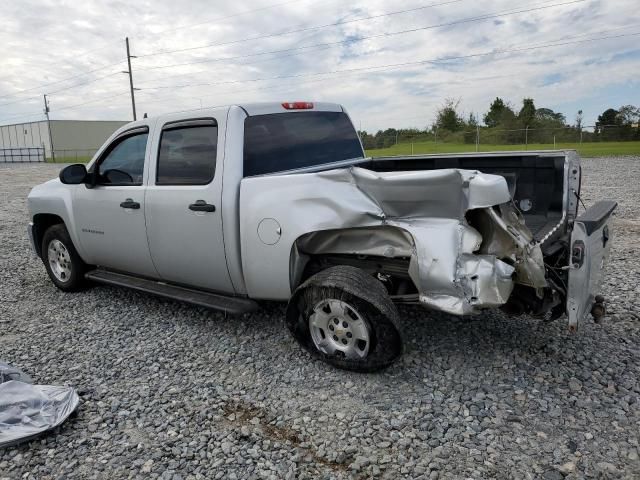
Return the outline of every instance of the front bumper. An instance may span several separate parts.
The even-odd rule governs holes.
[[[29,222],[27,229],[28,234],[31,246],[33,252],[36,256],[40,257],[40,250],[36,244],[35,237],[36,239],[35,230],[35,226],[33,222]]]

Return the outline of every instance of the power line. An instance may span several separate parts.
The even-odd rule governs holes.
[[[217,17],[213,19],[195,24],[185,25],[155,33],[144,35],[140,37],[151,36],[155,36],[170,32],[203,24],[235,17],[282,6],[308,0],[289,0],[287,1],[265,6],[225,16]],[[120,60],[119,62],[106,65],[75,75],[53,82],[49,82],[8,94],[0,95],[0,98],[6,98],[18,95],[22,93],[40,89],[49,86],[65,82],[66,81],[93,73],[100,70],[124,63]],[[114,42],[103,44],[103,46],[84,51],[75,55],[71,58],[79,58],[93,52],[105,49],[116,43]],[[39,98],[39,94],[37,97],[29,97],[32,98]],[[0,81],[7,80],[7,78],[0,80]]]
[[[116,43],[111,41],[110,43],[104,44],[100,47],[92,48],[94,49],[87,50],[77,53],[72,56],[62,58],[51,62],[44,65],[40,63],[35,64],[31,63],[27,63],[27,65],[35,65],[41,69],[44,66],[51,64],[56,64],[56,66],[59,66],[60,62],[67,60],[74,60],[81,57],[86,56],[87,54],[106,49],[110,47]],[[11,77],[3,77],[5,78],[0,78],[0,82],[9,80]]]
[[[62,88],[48,92],[47,95],[52,95],[78,87],[93,83],[100,80],[117,75],[122,72],[118,71],[83,82],[75,84]],[[36,96],[29,97],[25,99],[20,99],[0,104],[0,107],[24,102],[31,99],[40,98],[40,95],[34,95]]]
[[[317,72],[308,75],[316,76],[322,74],[345,73],[349,74],[356,73],[360,73],[365,70],[387,68],[394,68],[400,65],[417,65],[427,63],[438,63],[444,61],[505,53],[510,53],[571,44],[575,44],[614,38],[640,35],[640,31],[635,33],[611,36],[605,36],[570,42],[556,42],[549,44],[542,44],[521,48],[507,49],[491,52],[486,52],[462,56],[450,57],[442,58],[438,60],[424,60],[416,62],[407,62],[404,64],[394,64],[338,71],[326,72]],[[269,87],[260,87],[252,89],[240,89],[217,92],[226,94],[241,93],[253,91],[281,89],[287,91],[291,88],[299,85],[303,83],[315,83],[333,80],[335,77],[309,80],[293,84],[281,85],[277,85]],[[56,109],[57,111],[73,109],[90,104],[99,102],[127,95],[127,91],[117,94],[91,100],[74,105]],[[514,77],[515,73],[509,75],[482,77],[476,77],[467,81],[473,81],[492,80],[498,78]],[[5,118],[0,121],[4,121],[15,118],[22,118],[39,114],[38,112],[33,114],[20,115]],[[428,86],[433,86],[441,84],[450,84],[450,80],[439,82],[431,82]],[[268,79],[255,79],[251,80],[243,81],[223,82],[226,83],[242,83]],[[169,96],[153,99],[157,102],[162,100],[175,98],[175,96]],[[580,34],[573,37],[580,37],[586,34]],[[300,77],[300,75],[289,76],[290,77]],[[151,89],[147,89],[143,91],[146,93]],[[174,88],[180,88],[180,86],[175,86]]]
[[[297,81],[292,84],[281,84],[273,86],[244,89],[224,90],[218,91],[212,95],[198,95],[192,99],[209,97],[222,94],[225,95],[237,93],[244,93],[253,91],[272,90],[278,90],[291,91],[292,88],[296,88],[303,84],[307,84],[331,81],[335,81],[335,77],[320,78],[321,79]],[[570,37],[566,37],[555,40],[552,42],[558,42],[572,38],[579,38],[588,35],[592,35],[605,33],[609,31],[613,31],[620,30],[620,28],[575,35]],[[510,74],[506,75],[485,77],[478,77],[470,79],[466,79],[465,84],[469,81],[476,81],[489,80],[517,76],[520,74]],[[165,96],[157,98],[157,94],[151,93],[154,103],[161,101],[172,99],[176,99],[176,95]],[[439,82],[430,82],[426,85],[430,87],[445,84],[460,83],[456,80],[447,80]],[[583,71],[583,68],[565,71],[566,75]],[[356,72],[348,73],[342,76],[358,74],[362,72],[358,71]],[[532,46],[528,42],[520,45]],[[146,90],[141,93],[149,94],[149,90]],[[599,38],[589,39],[590,40],[599,40]],[[546,44],[542,43],[538,45],[544,46]]]
[[[104,101],[123,96],[129,95],[129,92],[122,92],[117,94],[102,97],[69,106],[62,107],[54,109],[57,111],[62,111],[75,109],[83,106]],[[7,117],[0,119],[0,122],[2,122],[16,118],[25,118],[34,116],[38,115],[42,115],[42,112],[36,112],[29,114],[23,114]]]
[[[19,103],[25,103],[30,100],[37,99],[35,98],[40,98],[40,96],[39,94],[31,97],[21,99],[8,102],[1,104],[0,103],[0,107],[2,107]]]
[[[45,87],[62,83],[83,76],[114,66],[124,63],[122,60],[117,62],[106,65],[78,74],[56,81],[42,84],[32,87],[14,92],[10,94],[0,95],[0,98],[4,98],[11,97],[18,95],[22,93],[31,91],[36,90],[41,90]]]
[[[640,31],[635,33],[607,36],[567,42],[558,42],[518,48],[497,50],[486,52],[464,55],[422,60],[410,62],[405,62],[368,67],[359,67],[348,69],[298,74],[256,78],[252,79],[215,82],[210,82],[179,85],[171,85],[141,88],[141,90],[149,90],[172,89],[185,88],[197,86],[208,86],[232,84],[247,83],[270,80],[275,80],[289,78],[299,78],[316,76],[357,72],[376,70],[381,70],[400,67],[415,66],[430,63],[436,64],[454,60],[458,60],[495,55],[506,53],[515,53],[533,50],[574,44],[578,44],[602,40],[640,35]]]
[[[314,83],[318,83],[333,80],[333,78],[324,78],[320,79],[300,81],[290,84],[282,84],[264,87],[250,88],[246,88],[230,90],[217,91],[216,94],[190,97],[193,99],[199,99],[214,96],[221,94],[227,95],[237,93],[243,93],[256,91],[273,90],[281,90],[289,92],[293,88],[303,85]],[[496,75],[481,77],[466,78],[464,84],[471,82],[477,82],[487,80],[492,80],[517,76],[519,75],[511,72],[511,74],[496,76]],[[153,98],[154,103],[165,100],[176,99],[175,95],[170,96],[156,97]],[[428,86],[435,86],[453,83],[449,80],[444,81],[434,82],[428,82]],[[208,106],[205,108],[213,108],[212,106]],[[154,95],[152,92],[152,98]]]
[[[289,1],[282,2],[240,12],[233,14],[222,16],[196,23],[176,27],[158,32],[134,36],[134,38],[144,38],[148,36],[157,36],[183,29],[195,27],[202,25],[232,18],[270,9],[294,3],[299,3],[308,0],[287,0]]]
[[[117,94],[98,98],[70,106],[58,108],[57,107],[56,111],[68,110],[78,108],[90,104],[94,103],[98,103],[101,101],[109,100],[115,98],[127,95],[129,95],[129,92],[122,92]]]
[[[55,94],[72,89],[77,87],[86,85],[97,82],[97,81],[112,77],[120,74],[120,71],[116,71],[84,82],[82,82],[56,90],[51,91],[47,94],[51,95]]]
[[[228,45],[246,42],[259,39],[269,38],[325,28],[363,21],[411,12],[460,2],[465,0],[449,0],[444,2],[431,4],[413,8],[355,19],[341,21],[333,23],[301,28],[256,36],[235,40],[193,47],[189,47],[178,49],[155,52],[139,55],[140,58],[173,53],[177,53],[218,46]],[[581,2],[586,0],[577,0]]]
[[[43,114],[41,110],[37,112],[30,113],[26,114],[23,114],[6,117],[2,119],[0,119],[0,122],[4,122],[8,120],[24,118],[28,118],[36,116],[39,116]]]
[[[273,53],[294,51],[294,53],[287,55],[281,55],[270,58],[260,60],[253,62],[245,62],[239,65],[253,65],[257,63],[282,59],[301,54],[306,52],[295,51],[300,49],[298,47],[294,48],[238,56],[208,60],[209,61],[213,61],[232,60]],[[634,28],[640,25],[639,23],[636,23],[620,27],[594,32],[583,33],[577,35],[563,36],[552,41],[560,41],[592,35],[600,35],[615,31],[632,28]],[[192,72],[188,72],[175,75],[165,76],[162,77],[163,80],[173,78],[197,75],[203,73],[211,73],[210,69]],[[317,50],[323,50],[331,48],[332,44],[318,44],[307,46],[308,47],[322,46]],[[138,69],[145,71],[153,69],[149,69]],[[528,42],[526,45],[530,45]]]
[[[396,32],[391,32],[349,40],[319,44],[256,54],[233,57],[231,58],[245,58],[273,53],[304,50],[316,47],[327,47],[339,44],[365,40],[365,39],[397,35],[422,30],[481,20],[520,13],[563,5],[582,2],[587,0],[575,0],[568,2],[512,12],[468,18],[452,22]],[[464,0],[450,0],[437,4],[432,4],[415,8],[367,17],[318,26],[255,37],[249,39],[239,40],[226,43],[235,43],[248,40],[322,28],[329,26],[376,18],[423,9],[430,8],[436,6],[459,2]],[[106,65],[78,74],[56,81],[43,84],[16,92],[10,94],[0,95],[0,98],[7,98],[27,92],[58,84],[63,83],[69,80],[83,76],[123,63],[123,61],[118,62]],[[67,90],[78,86],[92,83],[101,79],[109,77],[116,73],[112,73],[101,77],[50,92],[52,94]],[[154,67],[142,68],[142,70],[149,70],[200,63],[205,62],[186,62],[188,63]],[[2,106],[19,103],[19,101],[4,103]],[[226,59],[215,59],[207,61],[218,61]],[[36,96],[27,98],[26,100],[37,98]],[[291,1],[283,3],[295,3]],[[262,9],[255,9],[252,11],[257,11]],[[248,11],[242,14],[252,12]],[[282,4],[274,4],[277,6]]]
[[[273,90],[281,90],[289,92],[293,88],[299,87],[301,85],[313,84],[330,81],[334,81],[336,77],[330,77],[321,79],[297,81],[294,83],[246,89],[222,90],[218,91],[214,94],[209,94],[194,96],[190,98],[194,99],[198,99],[220,95],[220,94],[227,95],[237,93],[243,93],[256,91]],[[487,80],[491,80],[507,78],[522,75],[518,73],[513,73],[505,75],[495,75],[482,77],[466,78],[462,84]],[[151,94],[154,104],[160,101],[176,99],[175,95],[156,97],[157,93],[150,93],[147,89],[141,93]],[[431,87],[441,85],[448,85],[462,83],[457,79],[452,80],[445,80],[437,82],[428,82],[425,86]],[[610,31],[620,30],[620,28],[613,29],[596,32],[592,32],[585,34],[580,34],[555,40],[553,42],[564,40],[571,38],[578,38],[587,35],[601,34]],[[583,68],[568,70],[562,72],[568,74],[583,72]],[[345,75],[358,74],[362,72],[357,72],[349,73]],[[519,45],[531,45],[527,43]],[[214,108],[209,106],[205,108]]]
[[[290,48],[224,58],[208,59],[197,61],[175,64],[150,67],[139,69],[146,71],[180,66],[184,66],[196,64],[230,60],[277,53],[308,50],[317,47],[331,47],[342,44],[349,43],[354,43],[374,38],[389,37],[409,33],[473,22],[497,18],[560,6],[583,2],[587,0],[573,0],[568,2],[550,5],[535,7],[522,10],[497,12],[496,13],[473,17],[469,17],[459,20],[392,32],[383,33],[343,40]]]

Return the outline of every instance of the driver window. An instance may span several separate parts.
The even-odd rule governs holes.
[[[146,146],[148,135],[146,132],[125,137],[116,144],[103,159],[98,166],[97,174],[97,183],[103,185],[142,185]]]

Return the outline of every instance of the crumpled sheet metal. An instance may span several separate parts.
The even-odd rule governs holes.
[[[16,380],[8,380],[0,384],[0,448],[14,445],[26,441],[63,423],[77,407],[79,403],[79,398],[74,388],[62,386],[34,385]],[[8,365],[2,363],[2,369],[5,373],[11,369]],[[21,378],[29,379],[27,375]],[[7,379],[8,375],[1,377]]]
[[[485,209],[511,201],[504,177],[457,169],[401,172],[378,172],[355,167],[313,173],[245,178],[241,184],[241,230],[243,267],[249,295],[259,298],[288,299],[291,291],[289,279],[290,261],[297,262],[306,253],[354,253],[395,257],[410,256],[409,274],[418,288],[420,301],[433,308],[458,315],[476,313],[479,309],[505,304],[513,287],[513,267],[491,255],[475,255],[482,242],[481,234],[465,221],[465,212],[474,209]],[[282,236],[276,245],[264,245],[255,233],[258,223],[265,218],[273,218],[282,226]],[[510,227],[525,232],[527,228],[522,225]],[[358,230],[372,238],[365,238]],[[390,233],[399,229],[402,233]]]
[[[475,314],[479,309],[498,306],[506,303],[513,288],[514,283],[512,279],[514,268],[494,256],[473,254],[481,245],[483,239],[477,231],[460,220],[448,219],[425,219],[407,221],[400,219],[388,220],[388,225],[404,229],[410,233],[415,243],[409,266],[409,274],[418,290],[420,302],[431,308],[458,315]]]

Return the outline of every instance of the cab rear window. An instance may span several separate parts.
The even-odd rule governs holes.
[[[363,158],[364,154],[357,134],[347,115],[342,112],[306,112],[297,112],[251,116],[245,119],[244,152],[244,176],[265,174],[326,164],[349,159]]]

